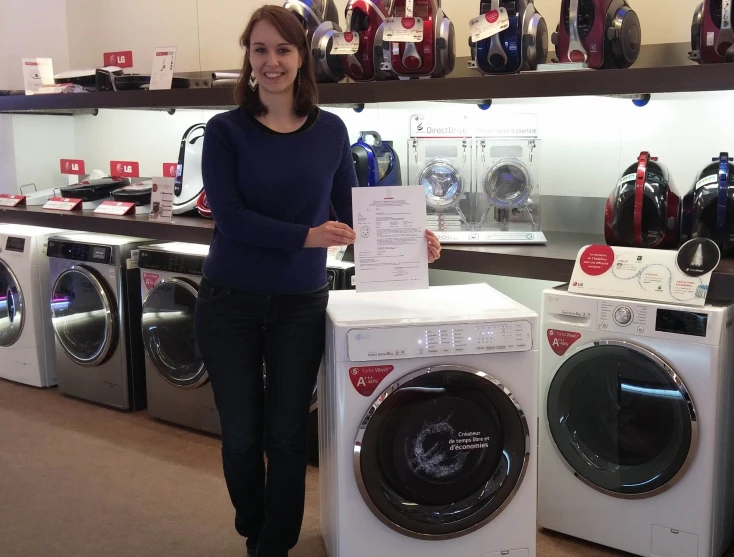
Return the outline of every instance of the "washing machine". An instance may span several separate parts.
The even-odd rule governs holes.
[[[319,376],[320,422],[320,481],[323,536],[329,557],[415,556],[534,557],[536,544],[536,429],[538,385],[537,315],[484,284],[377,293],[331,292],[328,309],[325,365]]]
[[[142,335],[144,344],[148,403],[148,413],[156,418],[213,434],[221,435],[221,427],[209,378],[195,339],[194,317],[198,288],[202,275],[202,267],[210,247],[206,245],[172,242],[141,247],[139,262],[143,300],[142,321]]]
[[[47,251],[50,267],[51,301],[51,315],[55,338],[59,390],[64,394],[124,410],[136,410],[146,407],[144,356],[139,324],[141,317],[140,274],[137,267],[139,246],[149,241],[138,238],[86,233],[76,233],[49,237]]]
[[[21,225],[0,225],[0,377],[17,382],[37,387],[56,386],[57,380],[49,302],[50,297],[49,266],[45,253],[47,237],[63,230]]]
[[[720,557],[732,541],[734,458],[732,438],[734,312],[731,305],[715,303],[697,308],[600,297],[569,294],[564,287],[544,292],[541,323],[541,380],[538,523],[543,527],[631,553],[651,557]]]

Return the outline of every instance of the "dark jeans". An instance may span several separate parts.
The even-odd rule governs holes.
[[[222,450],[224,474],[230,497],[236,513],[235,526],[238,533],[248,539],[248,549],[258,548],[257,557],[282,556],[297,543],[303,519],[305,492],[307,420],[312,393],[323,353],[325,338],[325,315],[329,293],[327,286],[315,293],[288,295],[255,295],[221,287],[204,278],[200,285],[195,314],[196,337],[211,380],[222,428]],[[267,369],[267,389],[263,383],[263,358]],[[267,482],[263,454],[267,454]]]

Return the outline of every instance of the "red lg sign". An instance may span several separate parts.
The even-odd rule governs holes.
[[[75,175],[81,175],[85,174],[85,164],[83,160],[69,159],[60,159],[60,170],[62,174]]]
[[[131,161],[110,161],[110,175],[120,177],[139,177],[139,163]]]
[[[103,65],[108,66],[116,66],[122,68],[129,68],[133,66],[133,56],[132,51],[120,51],[114,52],[104,53],[103,57],[104,59]]]

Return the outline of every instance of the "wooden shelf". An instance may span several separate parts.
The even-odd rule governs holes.
[[[570,280],[577,252],[586,244],[604,243],[604,237],[594,235],[551,232],[545,232],[549,243],[545,246],[444,246],[441,258],[430,268],[441,270],[455,271],[562,282]],[[207,244],[211,242],[214,226],[213,221],[193,216],[176,216],[171,223],[150,222],[147,215],[127,216],[123,217],[96,215],[91,211],[71,212],[46,211],[38,207],[23,208],[0,208],[0,223],[11,223],[60,228],[77,231],[144,237],[164,241],[176,241]],[[724,259],[720,264],[713,277],[708,297],[720,299],[734,299],[734,259]]]
[[[484,77],[459,68],[448,78],[437,79],[359,83],[346,82],[319,85],[319,103],[326,106],[343,105],[352,106],[370,103],[425,101],[479,102],[488,99],[606,95],[624,95],[728,90],[734,89],[734,72],[729,64],[712,65],[684,65],[664,67],[641,67],[622,70],[527,72],[521,74]],[[225,109],[233,106],[232,90],[228,88],[205,88],[201,89],[177,89],[161,91],[127,91],[92,93],[0,97],[0,113],[51,113],[64,114],[87,113],[99,109],[133,109],[168,110],[181,108],[194,109]]]

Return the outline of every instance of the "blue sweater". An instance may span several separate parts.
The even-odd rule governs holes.
[[[319,110],[314,122],[291,134],[281,134],[268,131],[239,108],[215,116],[207,123],[203,148],[202,169],[204,186],[215,223],[214,236],[204,266],[204,276],[220,285],[255,294],[285,294],[311,292],[327,285],[326,248],[303,248],[309,229],[328,222],[332,206],[338,220],[352,226],[352,209],[351,190],[357,183],[347,130],[343,122],[335,115]]]

